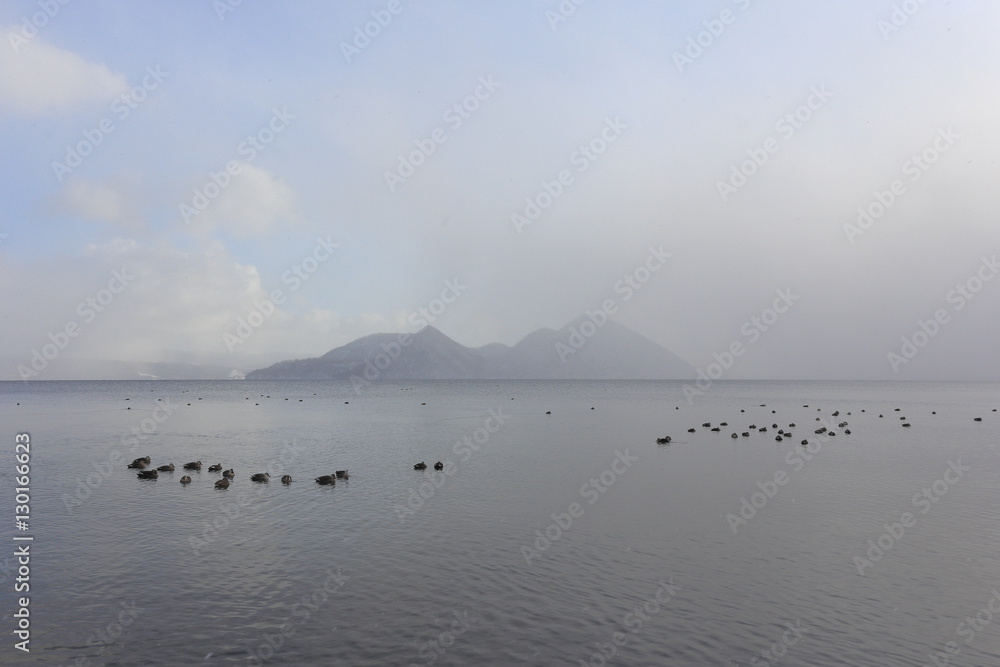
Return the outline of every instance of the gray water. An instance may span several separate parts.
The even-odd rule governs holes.
[[[70,382],[0,383],[0,407],[8,453],[0,477],[8,535],[31,535],[31,653],[14,650],[15,568],[11,538],[0,559],[0,601],[7,639],[0,650],[2,664],[589,665],[921,665],[925,664],[980,665],[1000,665],[999,595],[1000,462],[997,455],[1000,385],[717,382],[689,405],[676,382],[420,382],[376,384],[358,393],[342,382]],[[22,431],[31,436],[31,530],[14,530],[14,436]],[[141,481],[124,464],[148,453],[154,466],[174,462],[178,470]],[[852,433],[812,440],[818,417],[847,422]],[[236,482],[226,491],[214,489],[210,463],[236,468]],[[351,479],[321,488],[312,478],[347,468]],[[181,463],[202,460],[190,486],[179,485]],[[414,462],[447,462],[446,475],[413,471]],[[252,483],[249,474],[269,470],[275,475],[267,485]],[[795,434],[778,443],[772,423]],[[769,428],[733,439],[751,424]],[[288,473],[296,480],[284,487],[276,477]],[[719,433],[700,426],[728,421]]]

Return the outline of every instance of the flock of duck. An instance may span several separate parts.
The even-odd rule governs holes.
[[[160,472],[174,472],[176,468],[173,463],[165,464],[151,469],[151,457],[145,456],[134,459],[127,467],[138,470],[137,475],[138,479],[158,479]],[[228,489],[231,482],[236,476],[233,468],[222,471],[222,463],[217,463],[207,467],[208,472],[221,472],[222,478],[215,482],[215,487],[219,489]],[[349,480],[349,470],[336,470],[332,475],[323,475],[315,478],[315,482],[320,485],[335,485],[338,480]],[[268,483],[271,475],[267,472],[253,473],[249,480],[259,483]],[[183,469],[200,472],[203,466],[201,460],[183,464]],[[291,475],[286,474],[281,477],[281,482],[286,485],[293,483]],[[192,483],[192,479],[189,475],[185,475],[180,478],[180,483],[185,485]],[[414,470],[424,470],[428,467],[423,461],[414,465]],[[433,464],[433,469],[439,471],[443,470],[444,466],[443,462],[439,461]]]
[[[751,436],[750,431],[755,430],[759,433],[766,433],[768,429],[767,425],[759,427],[755,424],[750,424],[745,431],[739,433],[732,431],[730,437],[734,439]],[[777,423],[772,423],[771,428],[778,430],[775,440],[780,442],[793,436],[792,432],[779,427]],[[710,422],[703,423],[702,427],[714,432],[721,432],[722,428],[729,426],[728,422],[723,421],[715,426]],[[837,433],[825,425],[813,431],[817,435],[824,435],[828,437],[835,437]],[[656,443],[660,445],[671,444],[672,436],[666,435],[656,438]],[[849,436],[852,432],[848,427],[848,423],[845,419],[837,424],[844,434]],[[911,424],[904,415],[898,418],[902,422],[901,427],[910,428]],[[840,410],[832,412],[832,417],[840,417]],[[694,427],[687,429],[688,433],[694,433],[698,430]],[[808,439],[803,439],[800,444],[805,446],[809,443]],[[796,423],[790,423],[787,428],[792,429],[796,428]],[[974,421],[981,422],[983,417],[975,417]],[[884,414],[878,414],[879,419],[884,418]],[[894,411],[900,412],[902,408],[895,408]],[[822,417],[816,417],[816,421],[821,421]],[[809,408],[807,403],[803,408]],[[766,403],[759,406],[766,407]],[[930,414],[937,414],[935,410]],[[845,415],[852,415],[850,411]],[[997,413],[997,408],[992,410]],[[746,412],[742,408],[740,412]],[[866,412],[863,408],[860,412]],[[772,414],[777,413],[773,409]]]
[[[138,470],[137,475],[138,479],[158,479],[160,472],[175,472],[175,465],[171,463],[151,468],[151,457],[145,456],[134,459],[127,467]],[[231,482],[235,477],[235,473],[232,468],[222,471],[222,463],[208,466],[208,472],[221,472],[223,477],[215,482],[215,487],[221,489],[228,489]],[[333,474],[316,477],[315,482],[320,485],[335,485],[338,480],[349,480],[349,470],[336,470]],[[250,475],[251,482],[264,483],[269,482],[270,474],[266,472]],[[183,469],[200,472],[203,464],[200,460],[183,464]],[[281,482],[286,485],[291,484],[294,479],[288,474],[281,476]],[[186,485],[192,483],[192,479],[189,475],[185,475],[180,478],[180,484]],[[414,465],[414,470],[424,470],[428,467],[425,462],[421,462]],[[434,470],[441,471],[444,467],[443,462],[439,461],[433,465]]]
[[[160,472],[174,472],[176,466],[171,463],[148,469],[151,464],[151,457],[145,456],[134,459],[127,467],[133,469],[138,469],[138,479],[157,479]],[[222,477],[214,483],[217,489],[228,489],[236,474],[232,468],[223,471],[221,462],[208,467],[208,472],[221,472]],[[336,481],[349,479],[349,470],[337,470],[332,474],[315,478],[315,482],[320,485],[334,485]],[[750,437],[752,431],[765,434],[769,428],[765,425],[759,427],[755,424],[751,424],[742,432],[731,431],[730,437],[734,439]],[[771,428],[776,430],[775,440],[780,442],[793,436],[791,431],[772,423]],[[257,483],[267,483],[271,477],[267,471],[250,475],[250,480]],[[721,432],[722,428],[729,426],[728,422],[723,421],[714,426],[711,422],[705,422],[701,426],[713,432]],[[200,472],[203,464],[200,460],[183,464],[183,469]],[[822,426],[813,432],[828,437],[834,437],[838,434],[827,426]],[[660,445],[670,444],[673,440],[670,434],[656,438],[656,443]],[[852,434],[845,419],[836,425],[846,435]],[[427,464],[422,461],[414,464],[413,469],[419,471],[427,470]],[[293,478],[288,474],[281,476],[281,482],[286,485],[293,483]],[[193,480],[188,474],[180,478],[180,484],[190,484]],[[905,416],[900,416],[901,427],[912,427]],[[444,467],[443,462],[438,461],[432,465],[434,470],[441,471]],[[840,410],[832,412],[832,417],[840,417]],[[796,423],[789,423],[787,429],[796,429]],[[688,433],[694,433],[698,430],[694,427],[687,429]],[[982,422],[982,417],[975,417],[973,421]],[[809,441],[804,438],[800,444],[807,445]],[[895,408],[895,412],[900,412],[901,408]],[[816,421],[821,421],[822,417],[816,417]],[[884,414],[879,414],[879,418],[884,418]],[[745,409],[741,409],[740,413],[745,413]],[[777,412],[772,409],[772,415]],[[759,406],[766,407],[766,403]],[[848,411],[846,415],[853,414]]]
[[[148,455],[134,459],[127,467],[131,469],[138,469],[137,475],[139,479],[158,479],[160,472],[171,472],[175,471],[175,465],[171,463],[148,469],[151,464],[151,459]],[[235,477],[234,469],[222,470],[223,466],[220,462],[209,466],[207,472],[221,472],[222,478],[215,482],[215,487],[219,489],[228,489],[231,482]],[[338,479],[345,480],[349,479],[349,470],[337,470],[331,475],[323,475],[314,479],[319,485],[334,485]],[[251,474],[250,480],[259,483],[268,483],[271,475],[267,472]],[[200,472],[203,465],[200,460],[183,464],[183,469]],[[293,483],[291,475],[286,474],[281,477],[281,482],[286,485]],[[192,483],[192,479],[189,475],[185,475],[180,478],[180,483],[185,485]]]

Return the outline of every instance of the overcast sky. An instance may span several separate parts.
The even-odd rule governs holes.
[[[1000,252],[1000,87],[1000,5],[990,2],[845,0],[838,2],[642,2],[513,0],[502,2],[268,2],[253,0],[130,2],[12,0],[0,6],[0,170],[0,280],[5,306],[0,333],[3,378],[45,345],[63,340],[65,357],[149,361],[190,359],[251,368],[284,358],[315,356],[370,332],[413,331],[425,319],[462,344],[514,343],[538,327],[558,328],[613,301],[613,318],[704,369],[737,342],[743,348],[725,378],[997,379],[1000,288],[991,260]]]

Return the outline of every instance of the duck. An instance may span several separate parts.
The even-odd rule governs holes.
[[[336,481],[335,476],[327,475],[323,475],[315,479],[316,482],[321,485],[334,485]]]
[[[222,465],[221,463],[209,466],[208,471],[211,472],[218,472],[222,470]]]
[[[281,482],[286,485],[291,483],[293,481],[291,475],[285,475],[281,476]]]
[[[190,476],[185,475],[179,480],[181,484],[188,484],[192,481]]]
[[[183,469],[194,470],[200,471],[202,464],[200,460],[195,462],[191,462],[184,464]]]
[[[158,475],[158,471],[154,469],[152,470],[141,470],[137,473],[138,479],[157,479]]]
[[[176,469],[175,468],[174,464],[171,463],[171,464],[159,466],[157,469],[159,471],[168,472],[172,472]]]
[[[136,468],[140,469],[144,468],[152,462],[149,456],[141,457],[134,459],[132,463],[128,464],[127,468]]]
[[[222,489],[228,489],[230,485],[230,480],[227,478],[223,478],[215,482],[215,488]]]
[[[657,444],[668,444],[672,441],[670,436],[664,436],[662,437],[658,437],[656,440]]]
[[[222,472],[223,477],[227,478],[232,479],[236,476],[235,475],[234,469],[229,469],[227,470]]]
[[[341,479],[349,479],[349,471],[347,470],[336,470],[335,473],[336,478]]]
[[[265,483],[269,481],[270,474],[266,472],[258,473],[251,475],[250,480],[256,482],[260,482]]]
[[[444,466],[444,464],[440,461],[439,461],[434,464],[434,470],[439,471],[443,470]]]
[[[425,462],[421,462],[414,465],[414,469],[417,470],[425,470],[427,466]]]

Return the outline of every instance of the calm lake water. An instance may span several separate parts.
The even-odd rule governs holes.
[[[1000,385],[770,382],[717,382],[689,405],[678,382],[416,382],[376,384],[357,394],[347,382],[0,382],[0,408],[8,452],[0,473],[8,545],[0,555],[0,611],[6,628],[0,663],[90,665],[520,665],[1000,665],[1000,613],[1000,530]],[[31,653],[14,650],[14,535],[31,535]],[[31,436],[31,516],[26,534],[14,528],[14,439],[22,431]],[[147,482],[124,466],[143,454],[178,469]],[[229,490],[214,489],[211,463],[236,469]],[[181,464],[196,459],[205,465],[188,486],[180,485]],[[328,488],[312,479],[346,468],[351,478]],[[414,462],[446,462],[443,473],[414,471]],[[271,470],[269,484],[253,484],[250,474]],[[814,435],[825,423],[837,436]],[[795,435],[776,441],[779,428]]]

